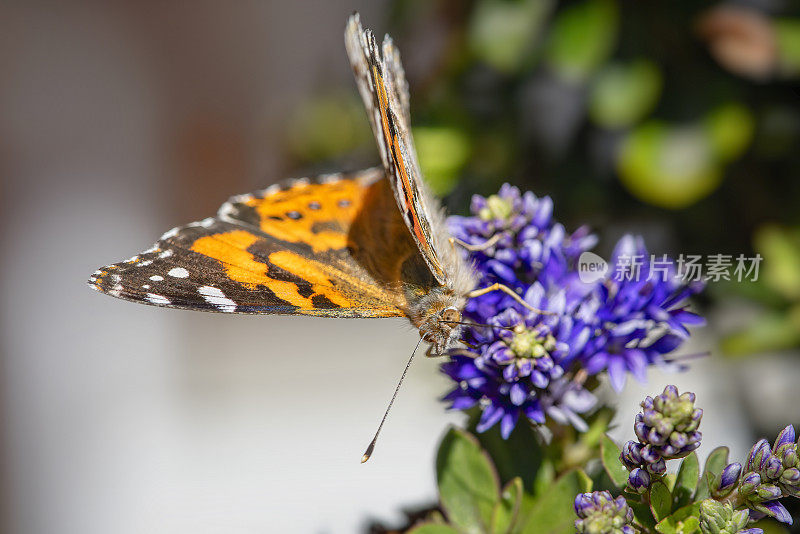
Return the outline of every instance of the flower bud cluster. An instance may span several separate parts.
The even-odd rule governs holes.
[[[578,534],[634,534],[634,530],[631,524],[633,520],[633,512],[622,495],[614,499],[608,491],[597,491],[592,493],[582,493],[577,495],[574,504],[575,511],[579,518],[575,522],[575,527]]]
[[[719,477],[713,480],[711,486],[713,497],[724,498],[732,494],[734,488],[736,492],[733,498],[749,508],[751,518],[756,519],[767,516],[792,525],[792,517],[778,499],[788,496],[800,497],[800,459],[798,459],[798,444],[793,426],[789,425],[782,430],[771,448],[766,439],[759,440],[751,449],[744,469],[740,464],[729,464]],[[744,475],[738,475],[744,470]]]
[[[700,506],[700,529],[703,534],[763,534],[762,530],[758,528],[746,528],[749,521],[749,515],[747,510],[735,510],[733,505],[729,502],[724,503],[716,501],[712,499],[705,499]]]
[[[666,460],[683,458],[699,447],[702,436],[698,429],[703,411],[695,406],[695,395],[689,392],[680,394],[674,385],[667,385],[662,394],[653,398],[648,396],[641,404],[643,411],[636,416],[634,428],[638,441],[629,441],[623,448],[620,459],[630,473],[628,483],[629,488],[639,493],[643,492],[649,487],[652,478],[663,476],[666,471]]]

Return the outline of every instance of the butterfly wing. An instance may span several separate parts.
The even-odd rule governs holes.
[[[404,276],[416,276],[422,261],[411,239],[403,236],[399,229],[407,234],[396,209],[386,210],[386,203],[394,203],[382,170],[372,169],[349,175],[340,174],[298,179],[251,194],[234,197],[223,205],[216,216],[170,230],[150,249],[126,261],[113,264],[95,271],[88,283],[95,289],[119,298],[155,305],[220,312],[289,314],[340,317],[383,317],[404,316],[407,303],[402,289]]]
[[[448,281],[448,273],[452,262],[458,261],[455,255],[446,253],[446,232],[440,206],[436,200],[427,190],[423,182],[410,130],[410,115],[408,87],[398,52],[388,35],[383,44],[383,55],[379,51],[372,30],[363,30],[357,12],[349,19],[345,35],[345,43],[360,93],[365,104],[387,174],[404,220],[434,277],[444,286]]]

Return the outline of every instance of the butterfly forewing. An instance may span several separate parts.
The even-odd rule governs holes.
[[[95,272],[89,283],[97,290],[120,298],[157,305],[221,312],[294,314],[339,317],[388,317],[404,315],[405,300],[402,264],[414,264],[413,258],[418,255],[411,240],[394,237],[388,249],[385,243],[402,223],[396,210],[387,212],[384,205],[391,196],[381,171],[374,169],[350,175],[332,175],[295,180],[251,194],[234,197],[221,207],[217,216],[171,230],[150,249],[126,261],[107,266]],[[384,256],[378,261],[362,251],[374,248],[372,240],[384,240]],[[365,220],[378,221],[374,224],[364,224]]]

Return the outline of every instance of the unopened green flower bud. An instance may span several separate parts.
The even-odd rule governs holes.
[[[730,502],[723,503],[710,499],[706,499],[701,503],[700,510],[700,529],[703,534],[736,534],[746,527],[749,519],[749,514],[747,510],[736,511]]]

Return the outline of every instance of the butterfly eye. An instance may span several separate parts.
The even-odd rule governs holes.
[[[452,307],[448,307],[443,310],[441,316],[442,321],[447,322],[459,322],[461,319],[461,314],[458,309]]]

